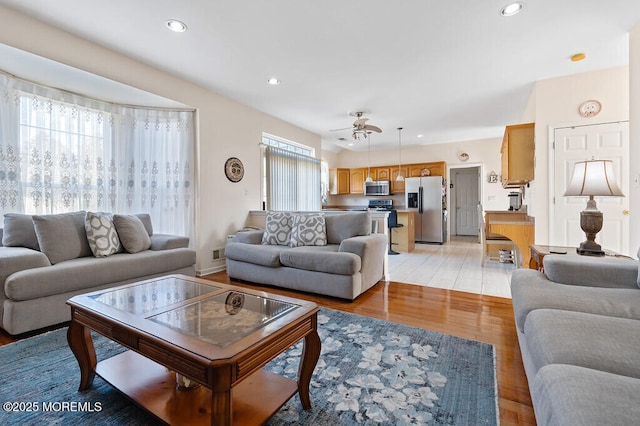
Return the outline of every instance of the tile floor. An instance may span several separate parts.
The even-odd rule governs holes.
[[[476,237],[453,236],[451,240],[443,245],[431,244],[416,244],[416,249],[412,252],[389,256],[389,265],[390,279],[394,281],[419,285],[463,291],[507,298],[511,297],[509,284],[512,271],[516,268],[513,264],[487,260],[484,267],[481,266],[482,249]]]

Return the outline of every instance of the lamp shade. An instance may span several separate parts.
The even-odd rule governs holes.
[[[591,160],[575,162],[573,176],[563,196],[624,196],[621,191],[616,182],[613,170],[613,162],[610,160]]]

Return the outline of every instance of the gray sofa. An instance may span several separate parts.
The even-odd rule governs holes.
[[[74,295],[173,273],[195,276],[196,252],[188,248],[189,238],[162,234],[154,234],[149,215],[113,215],[112,221],[102,218],[108,229],[98,227],[91,233],[87,227],[88,212],[73,212],[68,214],[36,216],[16,214],[6,214],[4,218],[4,228],[0,230],[0,281],[3,285],[0,295],[0,326],[12,335],[23,333],[70,320],[70,310],[65,302]],[[109,253],[99,251],[107,248],[109,239],[113,249]],[[101,244],[99,236],[102,231],[106,246]],[[115,223],[121,223],[117,229]]]
[[[316,245],[307,245],[291,247],[286,235],[279,244],[265,242],[263,230],[238,233],[233,241],[228,243],[225,250],[227,261],[227,272],[230,278],[351,300],[366,291],[383,278],[387,252],[387,236],[383,234],[371,234],[371,218],[368,212],[346,212],[323,215],[326,240]],[[267,218],[267,230],[277,234],[278,229],[271,229]]]
[[[640,278],[638,274],[638,261],[630,259],[553,255],[544,258],[545,273],[524,269],[514,270],[511,281],[511,291],[518,338],[538,425],[636,425],[640,418],[640,307]]]

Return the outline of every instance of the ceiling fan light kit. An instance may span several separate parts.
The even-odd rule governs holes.
[[[371,132],[381,133],[383,131],[379,127],[371,125],[365,123],[370,119],[362,117],[366,111],[365,110],[361,111],[351,112],[348,114],[357,117],[351,127],[329,130],[331,131],[335,131],[352,130],[352,136],[354,140],[359,140],[368,138]]]

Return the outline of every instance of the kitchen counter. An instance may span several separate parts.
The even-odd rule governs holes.
[[[526,209],[522,209],[518,211],[485,211],[485,225],[486,235],[502,235],[510,239],[517,246],[522,258],[522,266],[528,267],[530,260],[530,253],[529,246],[534,244],[535,232],[535,218],[531,217],[527,215]]]

